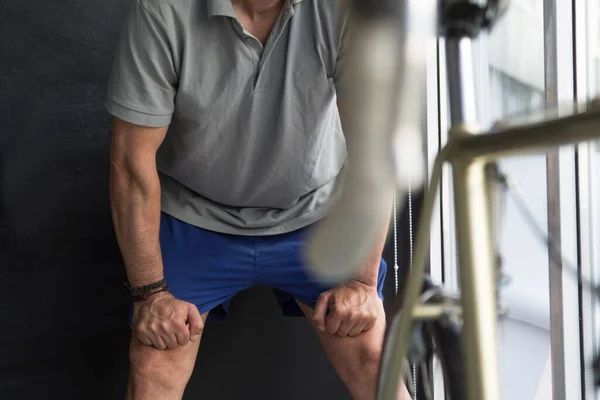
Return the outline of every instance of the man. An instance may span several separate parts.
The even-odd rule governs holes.
[[[206,317],[226,314],[228,302],[237,292],[258,283],[272,286],[285,313],[300,309],[312,323],[328,357],[355,400],[375,399],[377,374],[385,328],[381,291],[386,267],[381,258],[386,226],[382,228],[382,241],[355,279],[333,288],[312,280],[303,263],[303,246],[312,226],[325,217],[336,196],[338,179],[347,155],[336,99],[343,103],[345,18],[335,0],[134,0],[120,40],[109,86],[107,108],[114,117],[111,151],[111,202],[116,233],[127,270],[133,301],[128,399],[159,400],[180,399],[193,370]],[[403,386],[401,400],[410,398]]]

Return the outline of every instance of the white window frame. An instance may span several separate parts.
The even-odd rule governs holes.
[[[580,276],[597,287],[599,282],[600,268],[600,250],[597,245],[600,234],[600,223],[594,219],[600,212],[600,185],[596,171],[600,171],[600,149],[597,142],[580,144],[577,148],[577,178],[579,225],[578,229],[580,248]],[[597,94],[597,81],[595,60],[600,30],[600,20],[592,20],[592,18],[599,18],[597,1],[593,0],[574,0],[575,40],[575,70],[576,100],[583,103]],[[595,296],[584,288],[581,293],[581,339],[582,349],[581,366],[583,377],[583,386],[582,397],[586,400],[600,400],[600,395],[594,380],[593,363],[600,350],[599,342],[600,328],[600,304]]]

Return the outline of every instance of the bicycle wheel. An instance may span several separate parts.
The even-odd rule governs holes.
[[[460,327],[444,321],[432,321],[423,323],[417,328],[421,338],[421,343],[425,347],[421,352],[421,359],[414,364],[416,368],[412,369],[414,388],[416,392],[415,400],[437,400],[433,396],[434,379],[439,379],[440,375],[443,380],[444,400],[466,400],[467,396],[466,380],[466,373],[463,354],[462,331]],[[434,288],[433,284],[426,279],[424,291]],[[439,365],[441,372],[436,374],[435,367]]]
[[[416,386],[416,400],[439,400],[433,396],[434,379],[438,379],[440,375],[435,373],[436,364],[441,367],[441,376],[443,380],[444,400],[467,400],[464,365],[462,355],[462,347],[460,333],[438,322],[421,325],[422,334],[426,345],[425,359],[420,362],[412,372],[417,375],[415,380]]]

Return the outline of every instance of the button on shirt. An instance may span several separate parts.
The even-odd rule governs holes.
[[[337,193],[339,177],[346,159],[346,148],[336,103],[336,96],[343,84],[345,14],[335,0],[287,0],[264,46],[242,27],[229,0],[133,0],[116,52],[109,87],[106,107],[111,114],[130,123],[152,127],[170,126],[156,157],[161,182],[163,211],[197,227],[227,233],[253,235],[264,235],[288,232],[307,226],[325,217]]]

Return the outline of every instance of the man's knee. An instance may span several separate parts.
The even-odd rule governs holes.
[[[372,340],[363,340],[360,344],[355,346],[353,350],[346,353],[344,360],[339,367],[338,371],[341,375],[343,379],[353,382],[359,382],[372,383],[373,379],[378,375],[382,351],[382,347],[379,345],[380,341]]]
[[[147,352],[143,355],[139,356],[132,354],[130,358],[130,363],[132,382],[135,386],[147,384],[157,385],[166,388],[170,387],[174,388],[186,383],[181,381],[188,371],[187,366],[174,360],[166,359],[158,354],[159,350],[153,352]]]
[[[192,374],[198,347],[195,343],[191,343],[173,350],[158,350],[152,347],[141,344],[133,339],[130,351],[130,366],[131,382],[134,387],[145,386],[147,385],[160,387],[164,389],[178,390],[184,388]]]
[[[360,348],[358,352],[358,358],[356,367],[361,369],[366,372],[377,374],[379,368],[381,357],[382,351],[382,347],[377,340],[377,343],[369,342],[371,343],[366,343],[362,346]]]

